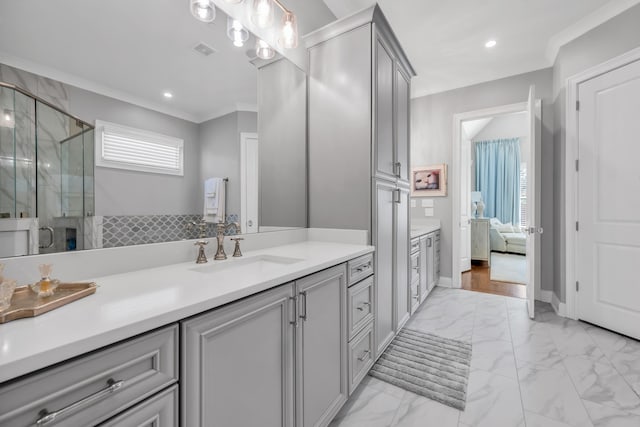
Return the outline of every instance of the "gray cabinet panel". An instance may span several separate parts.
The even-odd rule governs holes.
[[[397,67],[396,72],[396,151],[395,160],[397,164],[397,168],[398,178],[409,183],[410,167],[410,136],[409,132],[410,128],[409,106],[410,98],[410,83],[408,78]]]
[[[307,277],[296,282],[298,292],[299,314],[299,324],[297,330],[296,374],[297,390],[296,425],[301,427],[327,426],[348,398],[347,361],[346,269],[344,264]]]
[[[119,415],[100,425],[100,427],[175,427],[179,426],[178,419],[179,408],[178,403],[178,386],[176,385],[148,399]]]
[[[424,301],[427,297],[429,284],[429,278],[431,267],[429,260],[428,262],[427,236],[420,237],[420,275],[419,286],[420,302]]]
[[[177,349],[178,331],[177,324],[137,338],[14,382],[0,388],[0,423],[3,427],[32,425],[43,416],[42,411],[49,413],[60,411],[55,423],[56,426],[88,426],[95,425],[114,416],[177,381],[178,377],[178,364]],[[118,388],[109,386],[111,382],[118,384],[121,380],[123,384]]]
[[[431,233],[426,236],[426,243],[427,269],[427,292],[431,290],[435,285],[435,268],[434,264],[435,256],[434,250],[435,242],[435,233]],[[426,299],[426,293],[425,296]]]
[[[349,394],[351,394],[366,375],[369,370],[373,365],[374,361],[374,341],[373,324],[369,323],[349,344]]]
[[[376,59],[375,76],[376,74],[375,121],[375,139],[376,177],[381,178],[395,178],[394,157],[394,137],[393,133],[394,101],[394,61],[392,56],[381,39],[376,37],[375,45]]]
[[[373,310],[374,292],[375,290],[373,277],[369,277],[348,289],[348,319],[349,331],[348,338],[351,339],[366,325],[373,321]]]
[[[396,310],[395,331],[398,332],[404,325],[409,318],[411,309],[410,302],[409,255],[410,251],[409,212],[409,190],[405,189],[396,189],[396,199],[394,224],[395,230],[395,251],[394,274],[394,286],[396,306]]]
[[[272,427],[293,426],[293,360],[294,354],[292,321],[293,317],[293,287],[284,285],[182,323],[182,350],[181,417],[183,426],[231,427],[257,426]]]
[[[394,291],[393,289],[394,279],[394,240],[395,232],[393,227],[395,206],[394,199],[395,185],[379,182],[376,185],[375,226],[374,231],[376,249],[375,256],[376,305],[375,318],[375,332],[377,356],[381,353],[394,337],[395,323]]]
[[[309,162],[308,176],[309,184],[309,227],[359,229],[370,230],[371,214],[371,107],[372,103],[371,88],[371,25],[366,25],[315,46],[309,50],[309,120],[308,124]]]

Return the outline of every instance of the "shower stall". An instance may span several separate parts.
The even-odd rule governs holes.
[[[94,207],[94,127],[40,98],[14,85],[0,82],[0,257],[65,251],[90,248],[95,240],[93,223]]]

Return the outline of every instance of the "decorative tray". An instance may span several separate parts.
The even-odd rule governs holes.
[[[46,297],[40,297],[26,286],[22,286],[15,289],[9,308],[0,313],[0,324],[21,318],[37,316],[92,294],[96,292],[97,285],[93,282],[79,282],[77,283],[60,283],[53,295]]]

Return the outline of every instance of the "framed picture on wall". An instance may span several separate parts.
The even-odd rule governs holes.
[[[440,165],[414,167],[412,168],[411,179],[411,193],[412,197],[430,197],[447,196],[447,168],[446,164],[438,164]]]

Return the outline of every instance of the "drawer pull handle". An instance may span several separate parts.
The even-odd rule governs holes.
[[[57,418],[74,412],[89,404],[99,400],[120,389],[124,384],[123,380],[116,381],[110,378],[107,382],[108,386],[101,390],[78,401],[73,403],[68,406],[56,411],[50,413],[45,409],[41,410],[39,413],[40,418],[36,422],[36,426],[43,426],[52,422]]]
[[[370,352],[369,350],[365,350],[359,358],[358,356],[358,360],[360,361],[364,361],[367,357],[367,356]]]
[[[369,269],[371,265],[372,264],[368,263],[367,264],[357,267],[356,270],[357,272],[361,272],[365,271]]]
[[[357,310],[362,311],[363,311],[365,306],[370,306],[370,303],[368,302],[364,302],[359,306],[358,305]]]

